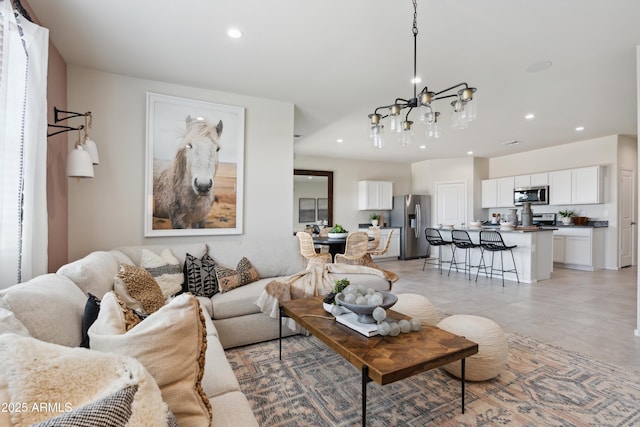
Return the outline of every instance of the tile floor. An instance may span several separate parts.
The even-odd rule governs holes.
[[[396,293],[419,293],[425,295],[436,306],[452,313],[473,314],[490,318],[500,324],[505,330],[515,332],[605,361],[640,371],[640,338],[634,335],[636,324],[636,296],[637,267],[618,270],[603,270],[592,272],[555,268],[549,280],[528,284],[506,281],[504,288],[499,278],[488,279],[481,276],[477,282],[467,280],[462,273],[452,272],[449,278],[445,270],[441,276],[435,267],[429,266],[422,272],[423,259],[402,261],[380,261],[379,266],[397,273],[400,278],[392,287]]]

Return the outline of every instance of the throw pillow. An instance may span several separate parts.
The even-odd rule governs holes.
[[[158,255],[147,249],[142,249],[141,258],[141,266],[145,269],[154,277],[162,292],[165,299],[175,295],[182,289],[184,278],[179,261],[173,254],[168,247]]]
[[[184,278],[183,291],[190,292],[196,296],[211,297],[219,292],[218,284],[215,272],[215,262],[212,257],[205,253],[200,260],[187,252],[184,267]]]
[[[258,280],[259,277],[257,272],[250,262],[246,257],[243,257],[238,264],[235,270],[229,269],[216,264],[215,269],[216,276],[220,290],[223,293]]]
[[[205,354],[207,342],[205,320],[196,297],[190,294],[181,294],[126,332],[124,314],[113,292],[106,294],[101,303],[101,308],[98,318],[89,331],[91,348],[100,351],[116,353],[132,357],[140,361],[154,378],[160,388],[163,397],[176,417],[180,427],[197,427],[211,425],[211,405],[201,385],[202,376],[204,372]]]
[[[90,406],[93,411],[110,411],[109,406],[116,401],[100,402],[110,396],[120,402],[122,397],[126,402],[122,408],[128,408],[127,425],[151,425],[166,426],[171,417],[167,404],[163,400],[159,387],[139,361],[121,355],[98,352],[76,347],[67,347],[13,334],[2,334],[0,338],[0,402],[15,402],[14,407],[8,406],[6,411],[0,411],[0,426],[26,426],[51,420],[50,425],[74,426],[68,418],[62,423],[54,423],[55,417],[69,415],[85,415]],[[127,396],[113,394],[126,389]],[[87,426],[93,425],[87,422],[80,425]],[[100,425],[119,425],[104,423]],[[129,394],[133,391],[133,399]]]
[[[156,311],[165,304],[165,299],[159,286],[151,274],[142,268],[130,265],[122,264],[119,273],[115,276],[114,285],[114,290],[128,307],[144,314],[150,314]]]
[[[100,306],[100,301],[97,297],[90,293],[89,292],[87,301],[85,306],[84,313],[82,321],[82,340],[80,346],[85,348],[89,348],[89,344],[88,329],[94,322],[97,318],[99,312]]]

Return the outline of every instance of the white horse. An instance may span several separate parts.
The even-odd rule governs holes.
[[[210,212],[215,199],[214,186],[214,178],[216,174],[218,165],[218,153],[221,147],[219,140],[223,127],[222,120],[215,127],[205,120],[201,119],[193,119],[187,115],[186,122],[186,132],[173,162],[165,168],[158,168],[154,163],[153,193],[154,203],[154,217],[169,218],[174,229],[195,228],[204,228],[206,219]]]

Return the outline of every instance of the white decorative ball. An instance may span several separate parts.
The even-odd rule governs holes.
[[[408,320],[404,319],[401,319],[398,324],[401,332],[403,333],[407,333],[410,332],[411,328],[410,322]]]
[[[384,336],[388,335],[390,331],[390,327],[389,323],[383,321],[379,324],[377,329],[379,334],[382,336]]]

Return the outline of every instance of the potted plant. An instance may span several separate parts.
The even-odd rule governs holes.
[[[566,210],[562,210],[558,212],[561,217],[562,223],[565,225],[570,225],[572,221],[572,218],[577,215],[576,214],[573,210],[567,209]]]
[[[377,213],[372,213],[369,218],[371,221],[372,226],[377,226],[379,225],[380,215]]]
[[[343,238],[347,237],[348,233],[349,232],[345,229],[339,224],[335,224],[331,229],[328,234],[329,239],[330,238]]]

